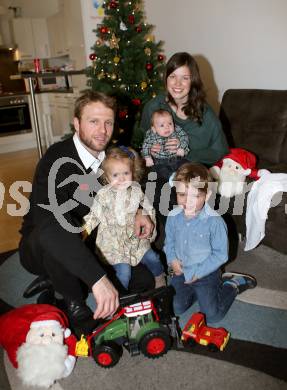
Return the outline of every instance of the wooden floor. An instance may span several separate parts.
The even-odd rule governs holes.
[[[17,181],[28,181],[32,184],[32,181],[36,165],[38,161],[38,153],[36,149],[29,149],[29,150],[0,154],[0,202],[0,253],[15,249],[18,247],[20,236],[18,232],[22,222],[22,217],[9,215],[13,213],[13,207],[18,211],[23,203],[22,199],[19,204],[20,197],[19,193],[17,202],[17,194],[12,197],[8,192],[14,188],[10,186]],[[22,194],[22,196],[29,197],[29,193],[24,193],[23,191],[19,190]]]

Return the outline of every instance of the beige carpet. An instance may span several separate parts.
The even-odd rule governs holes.
[[[266,246],[261,245],[251,251],[244,251],[244,243],[240,243],[237,256],[234,261],[227,265],[226,271],[235,271],[247,273],[256,276],[258,286],[252,290],[248,290],[242,294],[238,295],[236,299],[241,301],[264,306],[287,310],[287,255],[278,252]]]
[[[254,370],[210,358],[183,352],[171,351],[166,355],[156,360],[148,359],[142,356],[131,357],[126,351],[118,365],[110,369],[104,369],[97,366],[91,358],[80,358],[72,374],[67,378],[54,385],[50,390],[148,390],[188,390],[192,389],[201,390],[279,390],[286,390],[286,383],[267,375]],[[41,390],[37,387],[29,388],[21,384],[16,376],[15,371],[5,357],[6,370],[12,390]]]
[[[126,350],[118,365],[111,369],[104,369],[97,366],[92,358],[79,358],[74,371],[71,376],[53,386],[50,390],[112,390],[116,389],[131,390],[175,390],[179,389],[206,390],[247,390],[252,389],[287,390],[287,383],[275,378],[281,378],[284,372],[287,356],[285,352],[279,351],[278,347],[284,348],[287,335],[285,331],[280,333],[280,342],[266,342],[266,338],[270,341],[279,329],[287,329],[283,322],[281,312],[286,310],[287,274],[287,257],[265,246],[261,246],[250,252],[245,252],[241,243],[236,260],[227,266],[227,270],[231,270],[250,273],[256,276],[258,281],[258,287],[252,291],[247,291],[236,299],[252,303],[235,302],[226,318],[225,325],[232,333],[230,345],[225,352],[219,353],[224,359],[212,358],[208,352],[206,357],[198,354],[174,351],[169,351],[167,355],[157,360],[150,360],[141,355],[132,358]],[[35,387],[31,388],[23,386],[18,379],[15,371],[5,355],[4,362],[6,368],[0,376],[0,390],[40,390]],[[15,281],[4,267],[9,265],[4,263],[0,272],[2,288],[7,281]],[[257,362],[258,371],[241,365],[250,357]],[[269,376],[264,371],[270,373],[266,368],[272,365],[279,365],[280,375]],[[268,358],[262,363],[262,357],[265,353],[263,344],[274,345],[278,348],[267,347]],[[13,288],[20,297],[17,290],[22,290],[19,285],[19,273],[16,266],[14,274],[18,276],[18,284],[13,283]],[[246,350],[242,349],[242,344],[235,339],[244,340],[250,340]],[[252,333],[252,337],[247,338],[243,332]],[[6,370],[8,381],[4,378]],[[268,314],[261,316],[261,311]],[[229,361],[234,361],[240,364],[234,364]],[[1,375],[4,380],[2,386]],[[6,285],[5,291],[9,290]]]

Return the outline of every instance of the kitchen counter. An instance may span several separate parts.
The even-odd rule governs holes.
[[[27,78],[31,77],[36,78],[44,78],[49,77],[62,76],[77,75],[84,74],[86,73],[85,69],[81,70],[66,71],[52,72],[41,72],[37,73],[33,72],[29,73],[24,73],[20,74],[20,77],[24,79]]]
[[[55,89],[39,90],[37,90],[34,92],[35,94],[52,93],[68,93],[73,94],[74,91],[73,88],[59,88]],[[30,92],[22,91],[17,91],[13,92],[5,92],[0,94],[0,98],[5,97],[10,97],[26,95],[30,95]]]

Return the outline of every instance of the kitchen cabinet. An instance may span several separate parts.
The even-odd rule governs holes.
[[[46,93],[42,94],[38,94],[36,99],[37,105],[39,125],[41,134],[41,138],[44,138],[44,142],[47,147],[57,141],[61,140],[62,137],[67,134],[72,134],[71,129],[71,125],[73,122],[74,103],[76,98],[73,94],[57,93]]]
[[[62,7],[59,12],[47,18],[48,33],[50,42],[51,52],[51,57],[58,57],[63,56],[68,54],[69,52],[67,37],[67,33],[65,15],[64,10]]]
[[[85,48],[82,15],[81,2],[78,0],[64,0],[63,5],[63,11],[64,15],[66,32],[67,42],[69,53],[69,58],[73,61],[75,69],[82,69],[86,67]]]
[[[35,53],[35,57],[38,58],[49,58],[51,55],[50,49],[50,45],[48,33],[47,23],[46,19],[38,18],[36,19],[31,19],[32,23],[32,28],[34,41]]]
[[[13,28],[15,40],[19,50],[21,60],[30,60],[34,58],[49,58],[51,54],[50,51],[50,46],[48,33],[47,22],[45,18],[13,18]]]

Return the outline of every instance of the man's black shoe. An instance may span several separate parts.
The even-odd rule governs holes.
[[[84,301],[80,300],[66,300],[65,298],[64,302],[64,306],[65,306],[64,310],[68,317],[71,322],[76,323],[92,319],[93,317],[93,313],[91,309],[86,305]]]
[[[45,290],[49,290],[53,288],[51,280],[46,276],[45,275],[41,275],[34,280],[30,284],[26,289],[23,294],[24,299],[25,298],[29,298],[32,297],[37,294]]]
[[[48,304],[52,305],[57,306],[57,299],[55,298],[54,291],[50,289],[46,289],[38,296],[37,301],[38,304]]]

